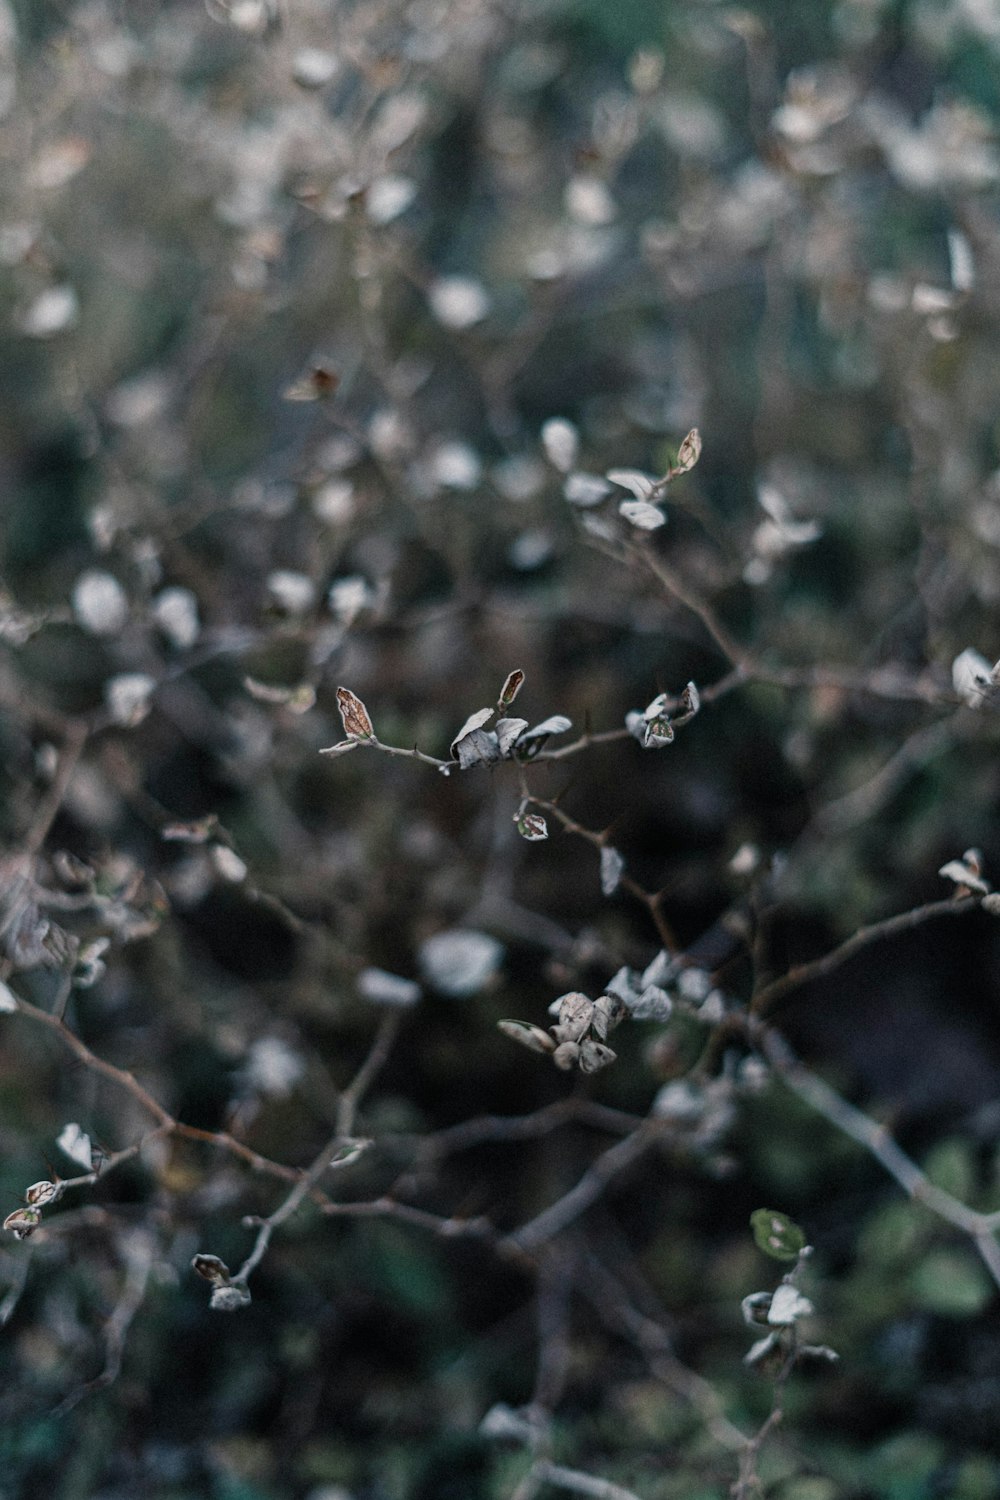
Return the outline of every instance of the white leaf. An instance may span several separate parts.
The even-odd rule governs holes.
[[[602,891],[606,897],[610,897],[616,891],[625,868],[625,861],[619,851],[610,845],[603,845],[600,851],[600,879]]]
[[[610,485],[600,477],[581,472],[574,472],[569,475],[564,485],[563,492],[565,499],[569,502],[583,508],[593,506],[605,498],[610,492]]]
[[[520,737],[521,741],[532,740],[554,734],[561,734],[572,728],[572,723],[568,718],[562,715],[554,715],[523,733]]]
[[[955,658],[952,664],[952,681],[955,692],[971,707],[978,707],[982,705],[984,694],[992,680],[992,670],[989,661],[973,648],[968,647]]]
[[[788,1326],[793,1324],[801,1317],[809,1316],[813,1311],[813,1304],[800,1294],[794,1286],[788,1283],[782,1283],[775,1291],[771,1300],[767,1321],[771,1326]]]
[[[498,721],[495,731],[500,754],[505,757],[509,755],[517,741],[528,727],[528,721],[518,718],[505,718]]]
[[[579,449],[580,442],[578,430],[574,424],[563,418],[551,418],[544,423],[541,430],[541,439],[546,455],[555,468],[564,473],[568,473],[574,465]]]
[[[939,875],[954,882],[957,886],[965,887],[969,890],[985,895],[989,893],[989,886],[981,877],[978,871],[972,868],[968,863],[957,860],[951,860],[938,870]]]
[[[647,502],[659,483],[655,477],[642,471],[630,469],[615,469],[607,472],[607,479],[612,483],[631,491],[636,499]]]
[[[501,755],[496,734],[482,729],[475,729],[454,743],[453,752],[462,770],[483,764],[490,764],[499,760]]]
[[[74,614],[80,626],[94,636],[109,636],[117,634],[125,624],[128,613],[128,602],[123,589],[114,576],[102,570],[92,569],[81,574],[74,586],[71,600]]]
[[[13,993],[6,984],[0,982],[0,1012],[15,1012],[18,1008],[17,1000]]]
[[[465,998],[482,990],[497,972],[504,954],[503,945],[487,934],[473,929],[452,929],[438,933],[423,943],[419,951],[420,966],[428,983],[441,992],[454,998]]]
[[[465,330],[482,321],[489,313],[491,304],[489,296],[480,282],[472,278],[459,276],[438,279],[430,288],[429,299],[431,310],[438,322],[444,326],[457,331]]]
[[[650,531],[657,529],[665,524],[666,518],[658,508],[645,501],[623,501],[619,506],[619,513],[631,524],[639,529]]]
[[[453,758],[459,759],[457,748],[462,740],[473,731],[482,727],[493,717],[495,710],[491,708],[485,708],[470,715],[456,735],[450,746],[450,752]]]
[[[360,995],[371,1003],[396,1008],[407,1008],[417,1003],[422,995],[421,987],[417,982],[376,967],[368,967],[358,975],[357,988]]]
[[[92,1169],[92,1143],[88,1136],[75,1121],[66,1125],[58,1137],[56,1143],[67,1156],[89,1173]]]
[[[627,1003],[634,1019],[666,1021],[672,1012],[672,1002],[666,991],[656,985],[647,985],[637,999]]]

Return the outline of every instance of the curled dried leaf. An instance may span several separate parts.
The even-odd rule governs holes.
[[[601,1041],[606,1040],[608,1034],[619,1025],[627,1013],[625,1003],[616,995],[604,994],[595,1001],[592,1023],[592,1029]]]
[[[556,1049],[556,1043],[547,1032],[532,1024],[516,1020],[502,1020],[497,1023],[498,1028],[502,1033],[530,1050],[540,1053],[553,1053]]]
[[[553,1053],[553,1061],[562,1071],[569,1071],[580,1059],[580,1046],[575,1042],[564,1041],[556,1047]]]
[[[499,707],[504,709],[510,706],[520,691],[525,679],[525,673],[518,668],[509,673],[502,688],[499,700]]]
[[[546,820],[542,815],[535,813],[525,813],[516,815],[514,819],[517,829],[521,837],[528,841],[540,841],[548,838],[548,830]]]
[[[24,1197],[27,1205],[36,1209],[57,1201],[62,1195],[64,1188],[62,1183],[49,1180],[44,1180],[29,1186],[25,1191]]]
[[[217,1286],[213,1289],[210,1300],[210,1308],[215,1311],[232,1312],[237,1311],[250,1304],[251,1300],[251,1295],[247,1285],[240,1283],[225,1283]]]
[[[579,1064],[582,1072],[589,1074],[600,1070],[607,1066],[615,1060],[617,1055],[613,1050],[599,1042],[587,1038],[580,1044],[579,1055]]]
[[[374,739],[374,731],[371,719],[363,702],[351,691],[341,685],[336,692],[338,707],[345,733],[352,739]]]
[[[16,1239],[21,1240],[27,1239],[38,1228],[41,1221],[41,1213],[39,1209],[34,1207],[24,1207],[16,1210],[5,1218],[2,1225],[3,1229],[13,1234]]]
[[[217,1287],[229,1284],[231,1272],[225,1262],[215,1255],[207,1254],[196,1254],[191,1261],[192,1267],[196,1273]]]

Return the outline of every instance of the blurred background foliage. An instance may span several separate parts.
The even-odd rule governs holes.
[[[495,1031],[511,1014],[543,1024],[552,997],[652,960],[660,939],[643,904],[601,892],[594,849],[565,831],[536,846],[517,841],[513,768],[451,775],[365,751],[321,760],[340,733],[336,684],[361,694],[384,741],[438,755],[515,666],[528,674],[516,711],[609,731],[662,692],[720,681],[731,664],[635,550],[667,563],[762,668],[759,679],[717,698],[661,753],[621,740],[532,770],[532,788],[613,843],[693,951],[735,901],[762,908],[757,960],[776,974],[884,915],[946,894],[937,868],[972,844],[1000,869],[995,710],[961,707],[951,666],[965,648],[1000,655],[1000,436],[996,353],[1000,299],[1000,12],[974,0],[809,0],[802,4],[559,0],[4,0],[0,5],[0,481],[0,824],[14,873],[73,725],[91,729],[44,847],[88,861],[102,902],[58,917],[77,941],[110,936],[106,971],[68,1002],[72,1028],[192,1126],[234,1132],[277,1161],[308,1165],[379,1019],[356,982],[373,965],[425,986],[359,1122],[376,1144],[341,1180],[358,1203],[388,1195],[511,1231],[569,1188],[595,1155],[595,1131],[580,1124],[519,1144],[487,1142],[421,1166],[420,1140],[474,1116],[530,1113],[577,1087]],[[533,1398],[539,1325],[533,1278],[487,1246],[376,1218],[325,1220],[306,1207],[277,1233],[246,1311],[220,1319],[187,1267],[198,1249],[239,1264],[253,1239],[241,1216],[272,1211],[284,1190],[208,1145],[162,1141],[61,1204],[35,1238],[0,1251],[5,1376],[0,1391],[0,1494],[71,1500],[507,1500],[527,1461],[477,1433],[489,1407]],[[995,1291],[972,1252],[774,1080],[742,1095],[722,1149],[662,1152],[619,1180],[566,1251],[566,1370],[555,1414],[555,1456],[656,1500],[714,1500],[730,1493],[734,1461],[601,1310],[585,1256],[612,1263],[748,1431],[770,1411],[770,1385],[745,1365],[740,1299],[773,1278],[748,1233],[749,1212],[773,1202],[802,1222],[816,1251],[809,1286],[839,1365],[792,1376],[782,1436],[762,1456],[763,1491],[779,1500],[984,1500],[1000,1489],[1000,1330]],[[1000,1206],[996,922],[979,915],[894,938],[808,990],[781,1020],[809,1062],[894,1129],[934,1180],[984,1209]],[[0,1015],[0,1172],[10,1207],[44,1172],[67,1120],[118,1150],[150,1128],[141,1109],[24,1018]],[[700,1055],[700,1030],[623,1027],[617,1064],[579,1088],[636,1116]],[[669,492],[667,525],[644,539],[618,520],[616,495],[570,499],[571,478],[629,466],[662,474],[695,424],[705,455]],[[456,1000],[420,962],[428,937],[460,927],[503,945],[496,969]],[[101,1370],[131,1266],[153,1264],[113,1382],[73,1399]],[[58,967],[15,953],[6,972],[36,1004],[56,1003]],[[743,845],[770,876],[758,898],[734,856]],[[202,844],[162,837],[172,822],[210,819]],[[750,966],[737,959],[725,984],[745,999]],[[568,461],[542,429],[568,421]],[[111,685],[139,676],[133,713]]]

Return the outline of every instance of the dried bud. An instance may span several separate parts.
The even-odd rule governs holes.
[[[679,448],[677,462],[673,469],[675,475],[683,474],[691,470],[699,460],[702,449],[702,442],[698,428],[693,428],[685,437]]]
[[[374,739],[374,732],[371,720],[363,702],[351,691],[342,686],[337,688],[337,702],[345,733],[352,739]]]

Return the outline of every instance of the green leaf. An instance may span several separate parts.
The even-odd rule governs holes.
[[[805,1234],[788,1216],[780,1212],[764,1208],[756,1210],[751,1216],[750,1221],[757,1247],[769,1257],[781,1261],[795,1261],[806,1244]]]

